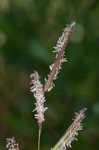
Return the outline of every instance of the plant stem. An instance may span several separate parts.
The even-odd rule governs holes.
[[[39,122],[39,126],[38,139],[38,150],[40,150],[40,140],[42,128],[42,123],[40,124]]]

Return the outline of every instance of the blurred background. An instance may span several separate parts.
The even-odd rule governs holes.
[[[42,83],[44,83],[44,79],[49,72],[49,65],[54,62],[55,56],[52,52],[58,38],[61,34],[65,26],[75,20],[77,24],[73,33],[71,40],[65,53],[68,63],[63,64],[62,69],[55,83],[55,88],[50,92],[45,94],[47,102],[48,110],[45,117],[46,121],[44,124],[41,139],[41,150],[50,150],[66,130],[71,123],[75,111],[78,111],[84,107],[88,108],[86,115],[86,117],[83,122],[84,130],[79,134],[78,141],[72,142],[72,150],[97,150],[99,147],[99,0],[81,0],[83,1],[75,0],[0,0],[0,150],[6,150],[5,145],[6,138],[14,136],[16,139],[20,146],[20,150],[37,150],[37,146],[38,128],[36,120],[33,117],[33,112],[35,99],[29,90],[30,86],[30,74],[35,70],[39,71]]]

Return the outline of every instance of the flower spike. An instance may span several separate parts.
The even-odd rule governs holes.
[[[71,23],[73,24],[67,25],[58,41],[57,42],[56,46],[54,48],[54,52],[56,52],[56,60],[54,64],[50,65],[50,74],[48,76],[48,80],[45,81],[45,85],[44,90],[45,92],[50,91],[53,87],[54,83],[53,85],[53,80],[54,80],[56,79],[60,69],[61,69],[61,65],[63,62],[67,62],[67,61],[64,57],[64,52],[67,47],[68,44],[70,40],[70,38],[72,34],[73,29],[75,25],[75,22]]]
[[[30,76],[32,80],[31,81],[32,87],[31,85],[30,91],[33,93],[36,100],[35,106],[37,107],[32,111],[36,111],[36,114],[34,115],[38,122],[39,131],[38,136],[38,150],[40,150],[40,139],[42,128],[42,123],[46,120],[44,118],[44,114],[47,109],[47,107],[44,107],[44,104],[45,100],[43,86],[39,80],[39,76],[37,72],[33,72],[35,73],[31,74],[31,76]]]
[[[32,86],[31,86],[30,90],[34,95],[35,99],[36,97],[36,103],[35,104],[36,108],[32,111],[36,111],[38,113],[36,114],[35,115],[36,120],[37,118],[38,124],[42,124],[42,121],[43,123],[45,119],[44,118],[44,113],[47,109],[47,107],[44,107],[45,98],[44,95],[43,86],[39,80],[39,76],[37,72],[33,72],[35,73],[31,74],[31,76],[30,76],[32,80],[31,81]]]
[[[71,145],[72,141],[77,140],[76,136],[78,135],[78,131],[82,130],[82,123],[81,123],[85,116],[85,111],[88,109],[84,108],[78,113],[75,113],[75,118],[73,122],[69,128],[68,128],[66,132],[63,136],[59,141],[51,150],[65,150],[69,147],[71,147]]]

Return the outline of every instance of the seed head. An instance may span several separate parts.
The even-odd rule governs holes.
[[[62,34],[59,38],[55,47],[54,48],[54,52],[56,52],[56,60],[54,64],[50,65],[50,75],[49,73],[48,78],[45,82],[45,86],[44,89],[45,93],[46,91],[50,91],[53,87],[54,86],[53,81],[56,80],[58,74],[61,68],[61,66],[63,62],[67,62],[67,59],[64,58],[64,52],[67,47],[69,41],[72,34],[73,29],[75,25],[75,22],[71,23],[73,24],[67,25]]]
[[[66,132],[63,136],[59,141],[51,150],[65,150],[69,147],[71,147],[71,145],[72,141],[77,140],[76,136],[78,135],[78,131],[82,130],[82,123],[81,123],[83,119],[85,116],[85,114],[86,108],[82,109],[79,113],[74,113],[76,114],[73,122],[69,128],[68,128]]]
[[[43,123],[45,119],[44,118],[44,113],[47,109],[47,107],[44,107],[45,98],[44,95],[43,86],[40,81],[39,78],[39,76],[37,72],[35,72],[30,76],[31,78],[31,85],[32,85],[30,89],[30,90],[33,94],[36,100],[35,105],[36,106],[34,110],[32,111],[36,111],[35,118],[37,119],[38,123],[38,124],[42,124],[42,121]]]

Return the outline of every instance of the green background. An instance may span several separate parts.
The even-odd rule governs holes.
[[[72,120],[75,111],[78,111],[84,107],[87,107],[86,117],[83,122],[84,130],[78,135],[78,142],[76,141],[72,143],[72,150],[99,150],[99,0],[81,0],[83,1],[76,0],[0,0],[0,150],[5,150],[5,138],[15,136],[16,139],[20,146],[20,150],[37,150],[37,146],[38,128],[37,123],[33,116],[32,110],[34,109],[34,104],[35,100],[32,94],[29,90],[30,86],[30,75],[34,70],[38,70],[42,83],[44,83],[44,79],[49,72],[49,66],[55,59],[55,54],[52,52],[58,38],[66,25],[74,21],[77,23],[70,42],[65,53],[66,58],[68,58],[68,63],[63,64],[62,68],[57,80],[55,82],[55,88],[50,92],[45,94],[46,98],[46,105],[48,109],[45,116],[46,120],[44,124],[41,139],[41,150],[48,150],[55,145],[55,144],[72,122]]]

